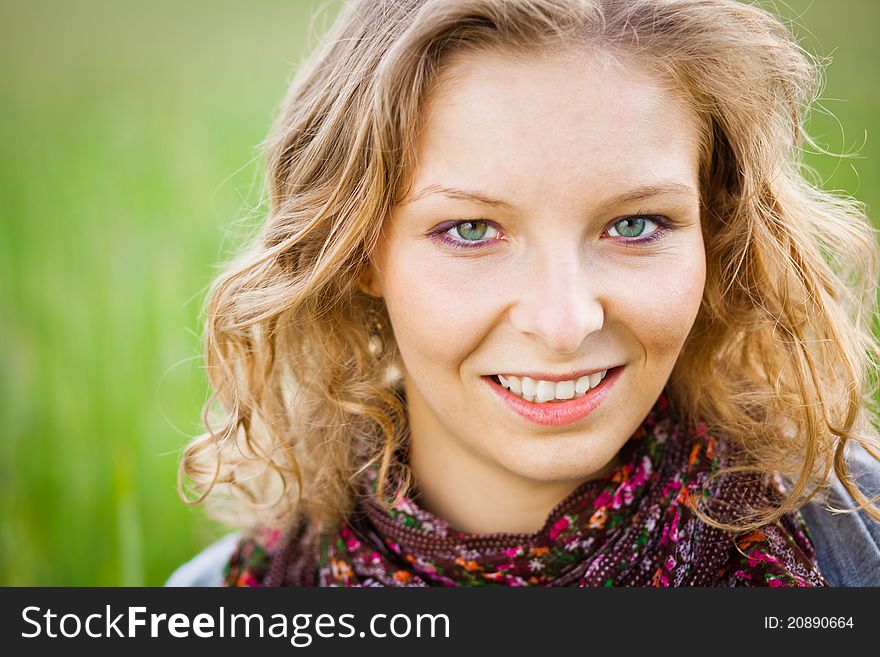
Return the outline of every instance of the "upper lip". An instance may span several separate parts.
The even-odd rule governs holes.
[[[496,376],[514,376],[519,378],[528,377],[534,380],[552,381],[555,382],[571,380],[576,380],[584,376],[593,374],[612,369],[617,366],[610,366],[608,367],[592,368],[564,374],[556,374],[536,372],[517,373],[507,372],[496,373]]]

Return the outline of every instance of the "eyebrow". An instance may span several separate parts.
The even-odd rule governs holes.
[[[675,181],[664,181],[658,183],[641,186],[617,195],[603,202],[603,207],[636,202],[657,196],[669,194],[693,196],[699,199],[699,193],[694,187]],[[430,195],[439,194],[453,199],[473,201],[485,205],[500,207],[511,211],[515,209],[512,204],[477,191],[445,186],[437,184],[430,184],[404,200],[401,205],[412,203]]]
[[[476,191],[463,189],[435,184],[431,184],[421,190],[403,201],[403,205],[415,202],[425,197],[436,194],[440,194],[449,198],[460,200],[470,200],[485,205],[500,207],[510,210],[515,209],[510,203],[497,199]]]

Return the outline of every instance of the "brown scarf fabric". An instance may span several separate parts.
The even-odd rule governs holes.
[[[725,462],[724,445],[706,432],[703,424],[688,430],[679,423],[663,395],[621,453],[621,465],[605,477],[582,484],[550,512],[543,527],[534,534],[472,534],[460,532],[422,508],[411,498],[405,498],[388,513],[372,495],[366,495],[348,522],[333,533],[321,535],[305,522],[286,534],[266,529],[242,541],[227,567],[226,584],[233,586],[642,586],[825,586],[804,522],[799,513],[785,515],[778,522],[737,537],[707,525],[693,513],[698,504],[716,517],[734,520],[744,510],[765,504],[778,494],[777,486],[756,477],[710,478]],[[375,480],[365,484],[375,491]]]

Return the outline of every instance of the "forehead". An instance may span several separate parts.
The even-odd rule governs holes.
[[[508,187],[497,192],[524,196],[552,189],[559,193],[583,193],[584,188],[620,184],[652,183],[658,178],[677,177],[696,185],[699,147],[699,123],[683,96],[648,68],[595,51],[572,51],[517,55],[481,52],[460,53],[448,60],[425,104],[413,184],[488,181]]]

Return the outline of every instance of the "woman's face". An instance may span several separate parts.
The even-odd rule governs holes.
[[[416,477],[428,476],[426,468],[466,473],[489,486],[494,482],[574,485],[601,473],[640,424],[663,389],[695,319],[704,288],[705,268],[698,187],[699,125],[683,100],[646,72],[595,54],[548,54],[516,59],[495,54],[471,53],[452,59],[427,104],[410,194],[394,210],[376,254],[370,290],[384,297],[403,361]]]

